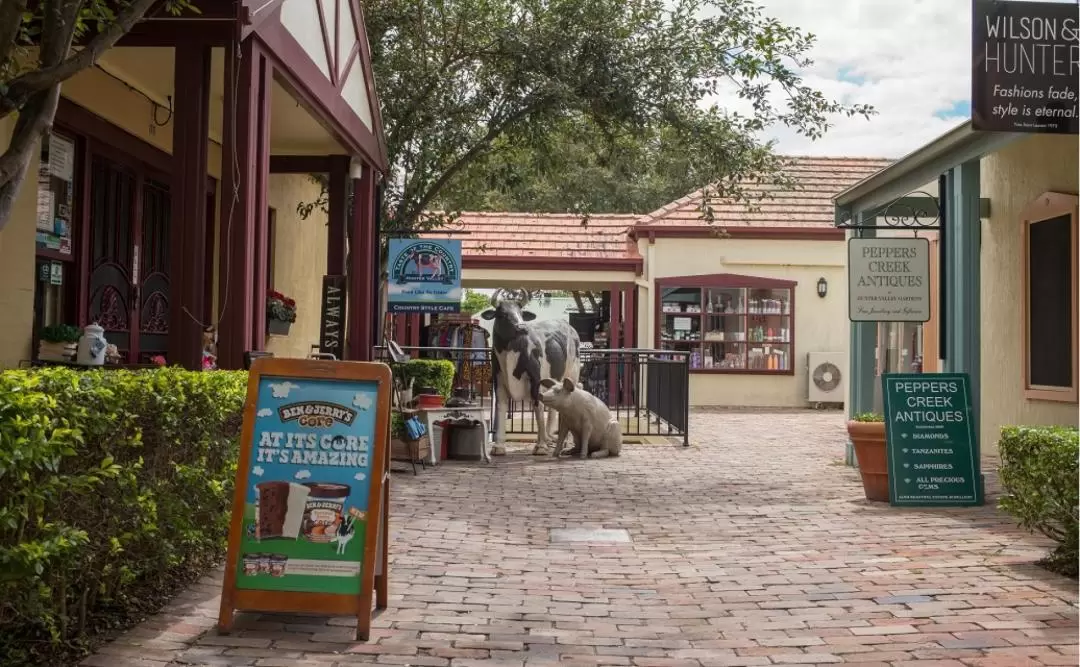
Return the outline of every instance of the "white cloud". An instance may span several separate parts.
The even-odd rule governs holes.
[[[288,381],[281,383],[273,383],[268,386],[270,386],[273,397],[281,399],[288,398],[292,390],[301,388],[298,385],[297,385]]]
[[[273,412],[270,408],[262,408],[257,413],[257,417],[267,417],[272,416]]]
[[[813,141],[781,127],[767,129],[762,138],[778,140],[777,152],[785,154],[882,157],[901,157],[970,118],[971,0],[757,0],[767,14],[786,24],[815,35],[817,40],[811,55],[815,63],[803,73],[804,81],[829,97],[850,104],[871,104],[879,112],[869,119],[837,117],[831,130],[821,139]],[[728,110],[750,111],[744,101],[728,95],[711,100]]]
[[[295,479],[301,480],[303,479],[307,479],[311,477],[311,472],[308,470],[302,470],[295,473]]]
[[[353,405],[361,410],[368,410],[372,404],[372,399],[369,393],[360,392],[354,395]]]
[[[252,474],[256,476],[260,477],[265,473],[264,469],[260,466],[256,466],[252,468]]]
[[[358,481],[362,481],[366,478],[366,474],[363,472],[359,472],[354,475],[354,479]]]

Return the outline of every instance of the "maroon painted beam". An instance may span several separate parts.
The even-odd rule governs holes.
[[[623,291],[624,295],[622,349],[632,349],[637,347],[635,342],[636,330],[636,296],[637,288],[636,284],[630,283]],[[622,405],[630,405],[632,397],[631,390],[631,385],[639,370],[634,358],[628,355],[623,358],[622,368],[624,373],[624,379],[622,387]]]
[[[170,249],[170,294],[168,352],[169,361],[192,370],[201,369],[202,327],[200,319],[205,311],[205,283],[208,277],[205,262],[207,199],[207,175],[206,171],[209,135],[209,119],[211,47],[199,44],[186,44],[177,47],[174,69],[174,88],[185,92],[176,99],[173,118],[174,146],[172,162]]]
[[[346,271],[345,265],[347,253],[346,243],[349,206],[349,156],[333,156],[327,158],[329,170],[329,181],[327,189],[328,209],[327,275],[345,275]],[[360,248],[353,248],[354,253]],[[273,164],[270,170],[273,174]]]
[[[330,172],[336,160],[343,156],[313,155],[271,155],[270,160],[270,173],[297,174],[322,174]]]
[[[621,307],[622,291],[617,285],[610,290],[609,323],[608,329],[609,339],[608,349],[617,350],[621,348],[619,337],[622,321]],[[618,394],[616,390],[618,379],[617,365],[620,358],[617,354],[609,357],[608,370],[608,405],[613,406],[617,404]]]
[[[117,47],[156,47],[205,46],[222,47],[228,45],[240,31],[235,19],[221,19],[189,18],[187,19],[172,19],[150,20],[139,22],[117,42]]]
[[[233,45],[226,49],[224,109],[235,109],[237,123],[224,123],[222,156],[221,239],[219,245],[219,367],[231,369],[242,369],[244,352],[256,349],[255,323],[265,331],[265,286],[256,303],[257,284],[265,285],[265,275],[257,281],[255,275],[259,220],[266,221],[267,209],[265,182],[268,175],[269,105],[271,68],[256,40],[246,40],[241,47],[241,58],[229,57],[237,51]]]
[[[376,314],[372,301],[373,290],[371,264],[376,232],[374,224],[375,200],[375,181],[376,175],[369,162],[365,163],[360,179],[353,179],[353,203],[351,241],[354,247],[347,270],[349,281],[347,314],[348,312],[347,359],[357,361],[372,360],[373,344],[371,320]]]

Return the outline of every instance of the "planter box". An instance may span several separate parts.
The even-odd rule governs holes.
[[[42,361],[65,362],[69,362],[74,360],[77,352],[77,343],[66,343],[39,341],[38,359]]]
[[[848,421],[847,427],[855,452],[864,489],[865,497],[869,500],[879,502],[889,502],[889,485],[885,422],[864,422]]]
[[[413,463],[423,462],[430,457],[430,441],[428,435],[424,434],[419,440],[412,441],[394,437],[391,441],[391,460]]]
[[[267,334],[286,336],[289,334],[291,323],[280,320],[269,318],[267,321]]]

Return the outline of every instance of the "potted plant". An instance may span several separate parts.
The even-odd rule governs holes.
[[[82,334],[77,327],[65,324],[45,326],[41,331],[38,354],[38,358],[43,361],[66,362],[73,361],[76,355],[78,342]]]
[[[847,424],[847,431],[853,444],[866,498],[872,501],[885,502],[889,501],[889,486],[885,421],[882,415],[874,413],[861,413],[854,416]]]
[[[267,333],[274,335],[288,335],[291,325],[296,319],[297,308],[294,300],[277,291],[271,290],[268,295],[267,310]]]
[[[401,384],[413,387],[412,395],[419,409],[437,408],[443,406],[452,393],[455,373],[455,364],[448,360],[414,359],[395,367],[395,371],[401,379]]]

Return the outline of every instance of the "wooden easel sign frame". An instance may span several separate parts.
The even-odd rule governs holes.
[[[316,360],[262,358],[255,360],[249,374],[218,629],[223,633],[231,631],[235,611],[289,612],[357,616],[357,641],[366,641],[370,635],[373,590],[377,589],[376,603],[379,609],[387,607],[387,535],[391,370],[386,364]]]

